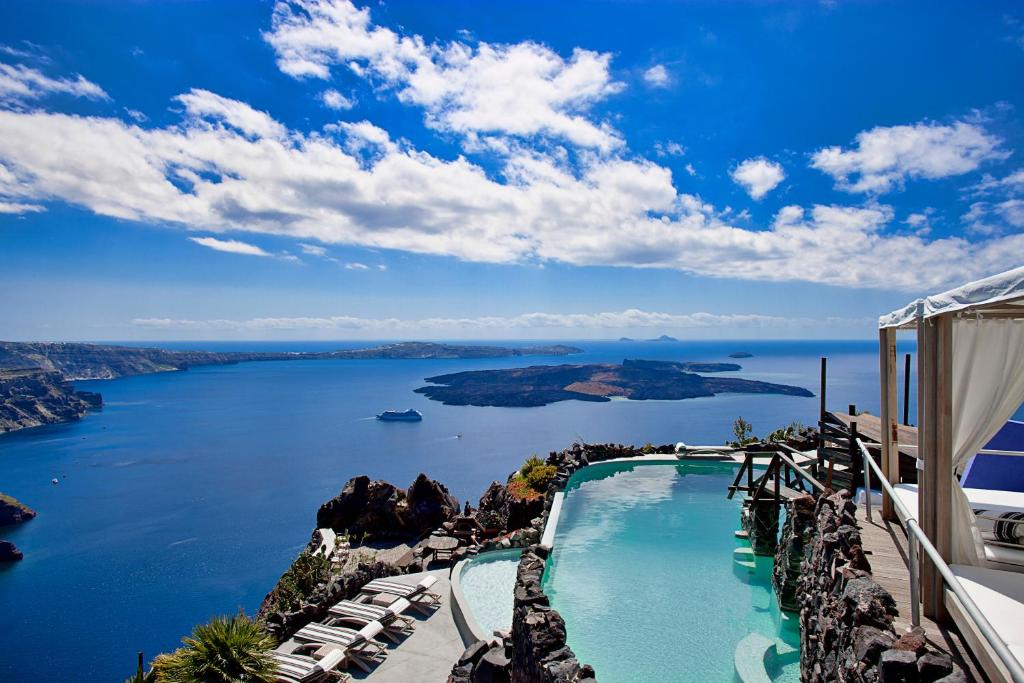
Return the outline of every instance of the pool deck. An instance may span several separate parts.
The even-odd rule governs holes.
[[[895,599],[899,612],[893,626],[900,635],[911,629],[911,605],[906,534],[901,525],[883,520],[878,509],[874,510],[872,522],[867,521],[863,506],[858,506],[857,513],[863,546],[868,556],[874,580],[889,592]],[[955,627],[938,624],[921,614],[921,625],[929,642],[937,648],[951,655],[961,666],[968,675],[968,680],[985,681],[972,658],[966,645]]]
[[[439,579],[432,590],[442,597],[441,605],[428,616],[414,609],[407,610],[406,614],[417,620],[413,633],[397,644],[383,640],[388,646],[386,658],[368,674],[355,667],[351,667],[345,671],[355,680],[365,680],[374,683],[407,683],[413,681],[428,683],[442,683],[447,680],[453,666],[465,649],[452,613],[450,583],[448,577],[449,568],[435,570],[394,577],[395,580],[413,585],[429,574]],[[290,640],[281,646],[281,650],[290,651],[298,644]]]

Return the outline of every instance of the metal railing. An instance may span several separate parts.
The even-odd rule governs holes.
[[[865,463],[864,476],[867,520],[871,522],[870,493],[870,471],[874,471],[881,485],[903,518],[908,541],[908,561],[910,577],[912,625],[920,626],[920,583],[917,544],[921,547],[930,561],[935,565],[946,584],[962,604],[967,614],[1009,673],[1014,683],[1024,683],[1024,669],[965,590],[917,522],[915,517],[896,495],[895,491],[862,441],[858,438],[857,443]]]

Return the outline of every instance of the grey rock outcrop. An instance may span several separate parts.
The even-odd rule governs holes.
[[[384,481],[372,481],[366,476],[355,477],[347,482],[338,496],[323,504],[317,513],[317,527],[329,528],[357,539],[392,538],[414,538],[455,518],[459,511],[459,503],[443,485],[420,474],[406,491]]]

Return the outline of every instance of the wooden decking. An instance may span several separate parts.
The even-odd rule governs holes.
[[[857,433],[877,443],[881,443],[881,421],[879,417],[864,413],[853,415],[843,413],[833,412],[833,416],[848,426],[853,422],[857,422]],[[916,447],[918,443],[918,429],[912,426],[898,425],[897,430],[898,446],[915,446],[914,452],[900,450],[910,455],[916,455]]]
[[[909,572],[907,562],[907,540],[902,526],[883,521],[877,505],[873,512],[873,522],[867,522],[863,505],[859,505],[857,515],[861,528],[863,548],[867,552],[874,579],[894,597],[900,614],[893,625],[899,634],[906,632],[911,629],[911,610]],[[929,642],[937,648],[950,654],[975,681],[986,681],[954,626],[940,625],[922,615],[921,625]],[[858,416],[858,429],[860,429],[859,419],[864,416]]]

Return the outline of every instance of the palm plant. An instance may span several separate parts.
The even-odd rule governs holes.
[[[158,656],[152,664],[156,683],[271,683],[275,681],[276,664],[267,652],[275,646],[275,641],[261,630],[259,626],[240,613],[232,617],[216,617],[206,624],[196,626],[190,637],[183,638],[184,646],[171,653]]]

